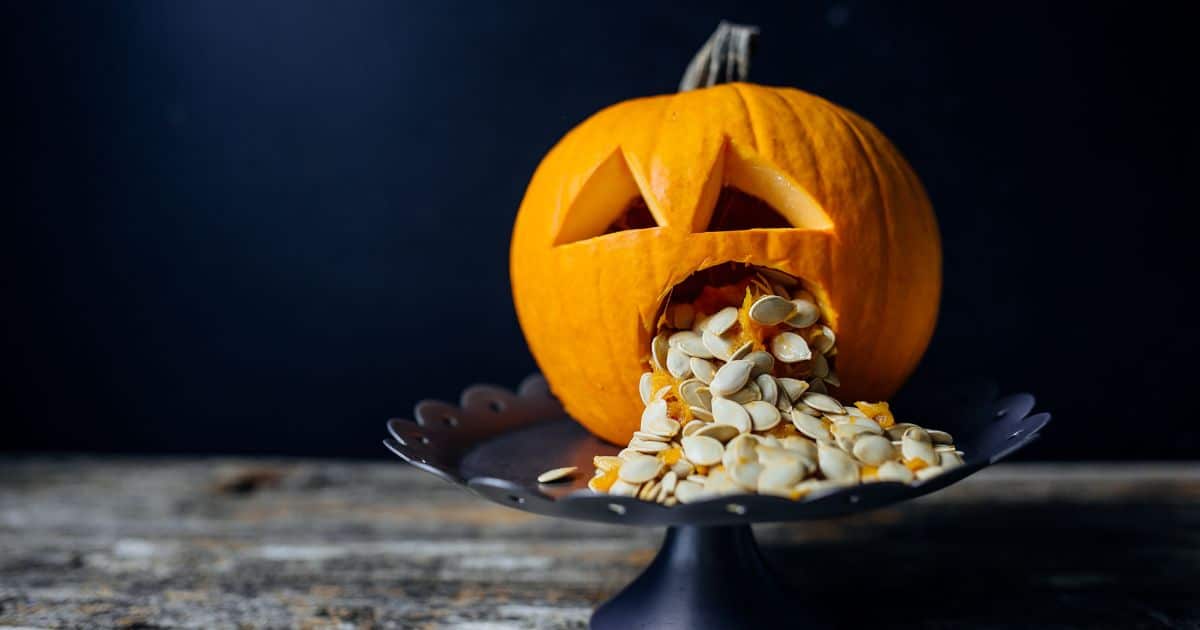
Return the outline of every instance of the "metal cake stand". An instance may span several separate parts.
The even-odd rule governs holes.
[[[593,629],[747,628],[761,622],[786,623],[789,628],[826,626],[820,617],[799,617],[797,611],[820,608],[797,605],[800,599],[770,573],[755,542],[750,523],[812,520],[866,511],[934,492],[989,466],[1032,441],[1051,418],[1048,413],[1031,414],[1035,399],[1027,393],[997,398],[995,387],[984,385],[956,392],[956,399],[938,404],[944,417],[922,417],[922,425],[951,431],[967,463],[916,485],[883,482],[843,488],[794,501],[773,496],[735,495],[668,507],[631,498],[594,494],[586,488],[594,454],[614,455],[619,449],[594,437],[566,415],[540,375],[532,375],[514,392],[488,384],[466,388],[458,406],[438,401],[423,401],[415,407],[415,421],[392,419],[386,424],[391,437],[383,442],[390,450],[416,467],[509,507],[542,515],[628,525],[669,527],[661,549],[647,569],[620,593],[598,607],[590,620]],[[580,471],[570,483],[538,484],[536,478],[542,471],[563,466],[578,466]]]

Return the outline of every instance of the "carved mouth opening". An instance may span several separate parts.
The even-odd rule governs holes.
[[[663,359],[656,364],[654,344],[656,339],[660,345],[677,332],[691,329],[712,344],[710,351],[714,358],[725,361],[759,351],[770,353],[775,360],[777,376],[806,380],[812,391],[824,392],[841,384],[834,370],[836,351],[834,333],[825,316],[826,311],[816,291],[802,279],[773,268],[737,262],[725,262],[695,272],[671,288],[660,304],[646,361],[649,370],[670,373]],[[771,346],[782,333],[790,333],[803,339],[803,344],[788,336],[798,354],[793,356],[776,356],[781,352],[786,354],[787,348]],[[786,301],[793,305],[790,317],[779,320],[780,311],[771,312],[762,301],[769,296],[776,296],[774,308],[787,310]]]

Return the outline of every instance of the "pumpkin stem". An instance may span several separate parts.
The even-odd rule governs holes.
[[[710,87],[720,82],[737,81],[745,81],[749,73],[749,65],[752,48],[759,31],[757,26],[735,24],[722,20],[716,30],[690,62],[679,85],[679,91],[687,91],[703,87]]]

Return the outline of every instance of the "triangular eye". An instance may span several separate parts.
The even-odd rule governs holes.
[[[707,229],[708,232],[746,230],[760,228],[785,228],[794,227],[782,215],[769,204],[761,199],[732,186],[724,186],[719,196]]]
[[[595,168],[584,183],[564,213],[554,241],[555,245],[567,244],[621,231],[657,227],[661,225],[644,199],[621,150],[618,149],[607,159]]]

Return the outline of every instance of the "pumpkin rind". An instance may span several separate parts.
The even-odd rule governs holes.
[[[735,83],[682,93],[627,101],[602,110],[572,130],[546,155],[532,177],[516,219],[511,250],[511,281],[517,314],[534,358],[567,411],[594,433],[610,442],[625,443],[638,425],[642,405],[637,390],[658,308],[669,290],[697,270],[729,261],[772,267],[801,278],[814,289],[838,338],[839,398],[880,400],[890,397],[908,377],[927,346],[936,318],[941,286],[941,248],[935,217],[918,178],[895,148],[874,126],[843,108],[800,90]],[[726,175],[726,162],[763,169],[765,176],[746,183],[773,182],[806,193],[794,198],[814,200],[819,208],[799,208],[793,215],[806,227],[703,232]],[[588,229],[574,229],[582,211],[590,216],[589,230],[603,222],[590,215],[613,208],[606,197],[578,203],[577,196],[602,165],[608,165],[596,177],[631,177],[660,226],[588,237]],[[627,195],[628,187],[593,185],[589,194],[611,189]],[[612,160],[624,160],[628,173]]]

